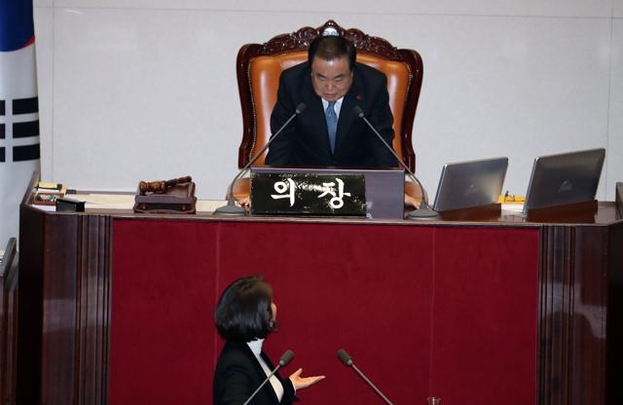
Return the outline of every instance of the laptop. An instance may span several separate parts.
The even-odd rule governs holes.
[[[497,203],[502,189],[508,166],[508,157],[503,157],[453,163],[448,163],[443,167],[433,206],[434,210],[439,212],[484,206]]]
[[[568,204],[594,201],[605,158],[605,148],[599,148],[537,157],[534,162],[524,205],[523,213],[527,214],[529,210]]]
[[[351,169],[343,168],[300,168],[265,166],[253,166],[250,170],[252,179],[255,174],[318,174],[322,175],[335,174],[363,174],[365,179],[365,193],[367,217],[371,218],[386,219],[404,219],[404,195],[405,179],[404,170],[396,168],[372,169],[363,169],[355,168]],[[251,205],[253,205],[253,194],[251,194]]]

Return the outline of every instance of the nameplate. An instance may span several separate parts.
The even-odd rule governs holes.
[[[277,173],[253,173],[251,177],[250,192],[251,200],[250,213],[260,215],[299,215],[322,216],[366,216],[365,179],[364,174],[345,174],[337,173],[333,174]]]

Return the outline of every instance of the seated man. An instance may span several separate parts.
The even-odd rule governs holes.
[[[383,73],[369,66],[356,62],[356,50],[352,43],[340,36],[318,36],[311,45],[308,52],[308,61],[285,70],[281,74],[276,104],[271,115],[271,127],[273,134],[286,122],[300,103],[305,103],[307,109],[287,126],[279,136],[271,143],[265,162],[270,165],[286,165],[332,167],[397,167],[398,163],[393,155],[361,118],[352,109],[358,105],[369,120],[390,146],[394,137],[392,116],[387,89],[387,79]]]

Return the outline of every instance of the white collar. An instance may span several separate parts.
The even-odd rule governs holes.
[[[259,339],[247,342],[246,342],[249,347],[256,356],[259,356],[262,350],[262,347],[264,339]]]
[[[340,109],[345,96],[343,96],[337,100],[336,101],[335,105],[336,111],[340,111],[338,110]],[[321,98],[323,105],[324,109],[326,109],[328,107],[329,103],[328,101],[322,98]]]

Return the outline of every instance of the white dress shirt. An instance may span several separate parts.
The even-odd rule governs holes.
[[[272,371],[261,356],[262,347],[264,339],[260,339],[254,341],[246,342],[254,354],[256,358],[260,364],[266,375],[266,376],[270,375]],[[273,374],[270,378],[269,381],[272,387],[276,394],[279,401],[281,401],[283,397],[284,393],[284,389],[279,379]]]

